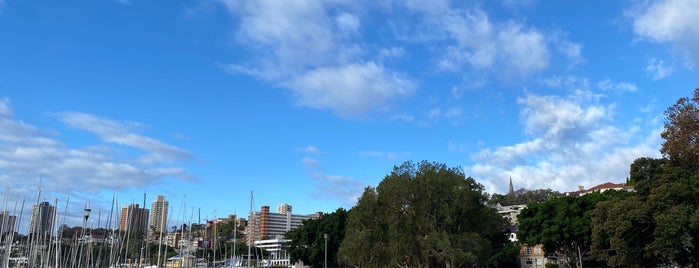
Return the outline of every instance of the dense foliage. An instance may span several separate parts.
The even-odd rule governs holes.
[[[470,178],[466,178],[461,170],[440,164],[423,161],[416,165],[410,162],[394,168],[393,172],[385,177],[376,188],[367,187],[357,205],[349,212],[345,238],[339,250],[340,263],[358,267],[460,267],[478,265],[488,265],[497,260],[501,261],[509,258],[493,258],[507,245],[504,231],[506,224],[504,219],[497,214],[495,210],[485,205],[487,199],[482,186]]]
[[[527,189],[522,188],[511,193],[505,194],[498,194],[496,193],[492,194],[488,202],[490,204],[499,204],[504,206],[515,205],[525,205],[536,202],[543,202],[553,197],[562,195],[559,192],[548,189],[527,190]]]
[[[592,239],[592,255],[612,266],[639,267],[674,265],[695,267],[699,265],[699,171],[699,94],[699,89],[695,89],[692,98],[681,98],[665,112],[665,129],[661,135],[664,140],[661,150],[663,159],[639,158],[631,165],[629,181],[636,186],[637,191],[636,195],[617,202],[601,202],[592,215],[593,228]]]
[[[292,263],[301,262],[312,267],[323,267],[325,259],[325,245],[326,241],[325,236],[327,233],[327,261],[328,267],[337,267],[337,255],[340,244],[343,240],[345,235],[345,227],[347,212],[342,208],[338,208],[334,213],[324,215],[318,219],[314,219],[304,220],[302,226],[287,233],[286,238],[291,240],[288,250]]]
[[[607,191],[603,193],[590,193],[579,197],[575,196],[566,196],[553,198],[541,203],[532,203],[518,215],[519,223],[518,239],[525,244],[543,244],[545,252],[549,254],[558,253],[563,256],[570,267],[583,267],[583,258],[590,251],[592,222],[590,216],[598,202],[606,200],[619,200],[632,194],[625,191]]]

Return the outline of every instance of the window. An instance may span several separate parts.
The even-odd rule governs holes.
[[[541,255],[541,248],[535,248],[534,250],[534,254],[537,255]]]
[[[531,252],[531,247],[526,247],[525,250],[525,255],[531,255],[532,251]]]
[[[536,261],[536,265],[543,265],[543,259],[537,258]]]
[[[531,258],[526,258],[525,260],[525,264],[531,264],[529,265],[533,264],[533,259]]]

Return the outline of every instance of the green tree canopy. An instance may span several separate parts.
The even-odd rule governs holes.
[[[466,178],[462,171],[456,168],[449,168],[442,164],[423,161],[416,165],[411,162],[407,162],[392,170],[375,189],[370,187],[365,190],[357,205],[349,212],[346,236],[340,248],[340,261],[345,264],[361,267],[461,267],[475,265],[487,265],[506,243],[505,229],[506,225],[505,220],[497,214],[495,210],[485,205],[487,198],[483,191],[483,186],[477,183],[471,178]]]
[[[681,98],[665,112],[665,129],[661,135],[664,140],[661,150],[663,159],[639,158],[631,165],[629,182],[636,186],[637,195],[618,202],[601,202],[592,215],[593,227],[593,256],[612,266],[646,267],[664,265],[699,266],[699,172],[699,105],[699,89],[695,89],[692,98]]]
[[[291,240],[288,251],[292,264],[300,260],[305,264],[314,267],[323,267],[325,259],[325,236],[327,233],[327,261],[329,267],[338,267],[337,258],[338,250],[344,238],[347,213],[343,208],[338,208],[335,212],[323,215],[320,219],[314,219],[304,220],[302,226],[287,233],[286,238]]]
[[[579,197],[567,196],[553,198],[541,203],[532,203],[518,215],[519,222],[518,239],[527,244],[543,244],[546,254],[561,253],[570,267],[583,267],[583,257],[590,251],[591,239],[591,219],[590,215],[598,202],[612,198],[619,199],[631,194],[625,191],[607,191],[603,193],[590,193]]]
[[[488,202],[490,204],[496,204],[498,203],[504,206],[515,205],[526,205],[535,202],[542,202],[547,200],[547,199],[561,195],[559,192],[548,189],[544,189],[530,190],[522,188],[511,193],[505,194],[492,194]]]

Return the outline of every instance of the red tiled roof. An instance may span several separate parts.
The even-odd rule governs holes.
[[[587,193],[598,191],[600,191],[604,189],[613,189],[617,188],[626,189],[634,189],[634,186],[630,185],[626,185],[623,183],[616,184],[609,182],[605,182],[607,183],[600,184],[588,189],[576,191],[566,193],[566,195],[573,196],[577,196],[582,194]]]

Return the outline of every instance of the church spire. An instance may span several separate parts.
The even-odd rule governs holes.
[[[512,179],[510,175],[509,182],[509,190],[508,195],[513,195],[514,193],[514,191]]]

